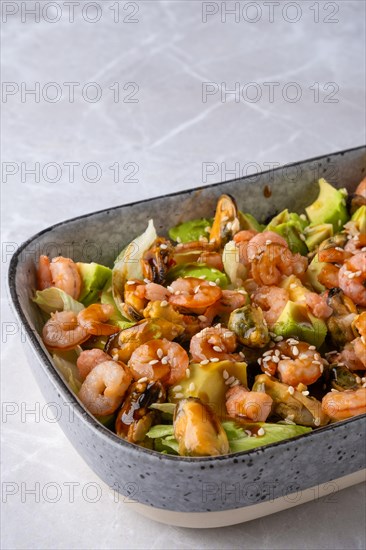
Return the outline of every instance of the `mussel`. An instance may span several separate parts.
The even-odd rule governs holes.
[[[247,305],[233,311],[230,315],[228,326],[236,335],[239,341],[244,345],[252,348],[261,348],[268,344],[270,339],[267,324],[264,318],[262,310],[260,307],[256,307],[252,305]]]
[[[142,261],[142,266],[144,277],[157,284],[164,284],[166,280],[166,274],[171,266],[174,253],[174,248],[172,244],[169,240],[162,238],[157,238],[149,249],[143,254]]]
[[[174,418],[174,433],[179,445],[179,454],[185,456],[215,456],[229,453],[230,450],[227,436],[218,418],[208,405],[204,404],[197,398],[189,398],[180,400],[176,407]]]
[[[329,333],[334,344],[339,347],[344,346],[347,342],[351,342],[357,335],[357,333],[353,328],[353,322],[357,314],[357,308],[351,299],[345,295],[340,288],[333,288],[329,290],[327,297],[327,303],[333,310],[333,314],[326,320]]]
[[[166,394],[163,386],[160,381],[152,382],[150,381],[140,382],[139,381],[132,384],[117,417],[115,425],[115,429],[118,436],[133,443],[138,443],[143,441],[155,418],[157,412],[148,408],[154,403],[161,403],[165,401]]]
[[[238,210],[234,199],[229,195],[224,194],[220,196],[217,205],[213,224],[210,233],[210,242],[215,244],[216,248],[220,249],[229,241],[233,238],[233,237],[240,229],[240,224],[238,216]]]

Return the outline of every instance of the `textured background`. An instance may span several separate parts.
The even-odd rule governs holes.
[[[4,277],[12,250],[29,236],[55,222],[101,208],[250,173],[273,166],[363,144],[365,140],[365,5],[364,1],[313,2],[237,2],[236,14],[227,13],[236,3],[188,1],[138,2],[80,2],[72,9],[63,2],[39,2],[39,15],[30,13],[37,6],[35,2],[2,2],[3,119],[2,174],[2,268]],[[52,419],[52,408],[45,403],[27,367],[22,348],[24,336],[14,320],[4,291],[2,295],[2,461],[2,548],[324,548],[365,548],[365,489],[361,484],[323,500],[314,495],[314,501],[277,515],[230,528],[202,532],[159,525],[135,515],[132,504],[126,504],[103,485],[78,456]]]

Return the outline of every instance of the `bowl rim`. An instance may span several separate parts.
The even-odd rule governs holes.
[[[323,432],[335,429],[339,426],[350,424],[361,423],[366,417],[366,413],[361,415],[323,426],[305,434],[248,450],[223,455],[202,457],[188,457],[164,454],[154,450],[145,448],[120,438],[108,428],[98,421],[93,416],[78,399],[68,386],[43,348],[38,334],[30,325],[21,305],[16,289],[16,275],[22,253],[27,246],[44,234],[69,223],[112,211],[179,195],[184,195],[208,188],[213,188],[226,183],[251,179],[254,175],[247,176],[187,189],[98,210],[67,219],[52,225],[36,233],[21,244],[13,254],[9,264],[7,281],[13,310],[25,329],[27,338],[33,352],[42,363],[44,372],[58,390],[71,399],[66,402],[73,407],[73,413],[86,421],[90,428],[109,440],[113,445],[117,445],[132,453],[141,453],[157,460],[167,460],[195,464],[201,464],[222,461],[231,462],[243,457],[250,459],[253,455],[260,454],[281,445],[296,445],[299,439],[319,437]],[[356,147],[281,165],[273,169],[259,172],[256,176],[277,172],[285,167],[292,167],[330,157],[338,156],[364,149],[366,152],[366,144]]]

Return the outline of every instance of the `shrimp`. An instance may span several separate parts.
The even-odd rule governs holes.
[[[365,339],[366,339],[366,311],[364,311],[354,319],[353,324],[353,325],[361,336]]]
[[[224,267],[221,254],[217,252],[204,251],[199,257],[197,261],[199,262],[197,263],[202,263],[208,266],[216,269],[220,271],[224,271]]]
[[[340,269],[331,263],[327,263],[321,270],[317,277],[320,284],[324,285],[328,289],[336,288],[339,287],[339,273]]]
[[[153,381],[160,380],[168,386],[175,384],[186,376],[186,371],[189,365],[189,360],[187,352],[177,343],[168,341],[164,338],[160,339],[155,339],[147,342],[138,347],[132,354],[128,364],[133,377],[137,380],[145,377],[149,380]]]
[[[71,311],[63,311],[59,312],[51,313],[51,317],[44,326],[42,332],[42,337],[45,344],[48,348],[55,350],[69,350],[79,345],[89,338],[90,334],[78,323],[76,314]]]
[[[230,313],[236,309],[240,308],[246,304],[248,300],[248,296],[245,290],[237,289],[239,290],[222,290],[222,297],[204,312],[204,317],[206,317],[206,322],[210,325],[212,324],[215,317],[220,316],[220,317],[224,316],[228,317]]]
[[[111,359],[110,355],[97,348],[82,351],[77,360],[77,366],[81,379],[84,380],[94,367],[103,362],[112,360]]]
[[[78,313],[77,320],[80,326],[82,326],[89,334],[96,335],[109,335],[114,334],[120,331],[120,327],[106,323],[114,313],[114,306],[110,304],[92,304]]]
[[[170,295],[170,292],[164,286],[154,283],[148,283],[145,287],[145,296],[147,300],[152,301],[163,301],[168,299]]]
[[[277,344],[274,348],[266,352],[258,362],[261,366],[262,371],[269,375],[274,376],[277,371],[280,381],[295,388],[300,384],[307,386],[317,381],[320,377],[324,369],[325,362],[317,352],[314,346],[309,345],[308,343],[295,340],[290,338]]]
[[[355,191],[355,194],[360,195],[366,198],[366,176],[360,183],[357,187]]]
[[[288,247],[287,241],[277,234],[270,231],[266,231],[256,235],[250,240],[247,250],[248,259],[251,264],[252,276],[259,285],[277,285],[280,281],[283,275],[289,275],[294,274],[299,277],[304,274],[308,265],[307,259],[299,254],[292,254]]]
[[[258,233],[253,230],[243,230],[235,234],[233,239],[239,252],[239,262],[246,266],[249,266],[249,262],[247,252],[249,241]]]
[[[326,319],[332,315],[333,309],[326,303],[326,299],[324,297],[313,292],[307,292],[305,298],[306,304],[311,311],[314,316],[320,319]]]
[[[179,278],[172,282],[170,286],[172,293],[169,297],[169,302],[174,306],[200,314],[204,313],[205,309],[213,304],[222,297],[222,289],[213,282],[209,282],[195,277],[186,277],[184,278]]]
[[[251,296],[254,303],[262,309],[265,320],[270,328],[273,326],[282,312],[289,299],[289,292],[285,289],[274,286],[261,286],[256,289]]]
[[[350,256],[359,252],[366,246],[366,233],[356,233],[356,234],[351,237],[350,237],[345,246],[345,250],[349,252],[349,256]]]
[[[352,258],[348,259],[340,269],[339,274],[339,287],[343,290],[344,294],[352,299],[354,303],[362,307],[366,307],[366,251],[355,254]]]
[[[238,385],[229,389],[226,393],[226,407],[228,415],[233,418],[240,417],[244,417],[256,422],[265,422],[271,411],[273,400],[270,396],[263,392],[249,391],[243,386]]]
[[[53,286],[52,280],[52,276],[50,268],[50,261],[48,257],[42,254],[39,259],[37,271],[36,275],[37,279],[37,287],[40,291]]]
[[[214,362],[227,360],[232,361],[241,361],[244,359],[238,354],[233,353],[237,347],[237,339],[235,333],[226,328],[219,326],[214,327],[209,327],[204,329],[200,332],[192,337],[190,344],[190,353],[194,362],[201,362],[208,363],[209,361]]]
[[[50,261],[47,256],[40,256],[37,272],[37,278],[38,288],[42,290],[53,286],[62,290],[68,294],[73,298],[77,300],[79,297],[81,291],[82,281],[76,264],[69,258],[65,258],[61,256],[54,258]]]
[[[105,361],[95,366],[87,376],[81,387],[78,396],[85,406],[92,414],[104,416],[114,413],[122,403],[125,394],[132,381],[132,376],[124,364],[113,361]]]
[[[341,420],[366,413],[366,388],[361,388],[356,390],[347,390],[340,392],[330,392],[325,395],[322,400],[322,411],[334,421]]]
[[[345,345],[341,352],[333,360],[340,363],[345,364],[347,368],[351,371],[366,370],[366,346],[362,338],[363,337],[358,337],[353,340]]]

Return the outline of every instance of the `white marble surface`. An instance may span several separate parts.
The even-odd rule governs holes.
[[[271,163],[285,163],[362,144],[365,140],[365,25],[365,2],[348,0],[335,2],[299,2],[293,7],[282,1],[269,22],[269,7],[259,1],[250,8],[241,1],[238,23],[231,14],[224,23],[221,1],[205,8],[200,1],[120,3],[120,23],[113,22],[117,2],[99,1],[100,21],[89,23],[96,13],[82,2],[75,6],[74,22],[70,22],[68,8],[63,1],[41,13],[39,23],[17,2],[2,2],[2,9],[19,12],[8,16],[2,27],[3,75],[7,92],[15,92],[3,99],[2,266],[4,278],[12,249],[32,234],[58,221],[98,209],[231,177],[224,169],[245,171]],[[28,368],[22,346],[23,336],[16,325],[4,291],[2,295],[2,491],[2,548],[104,548],[211,548],[365,548],[365,488],[361,484],[338,493],[332,502],[320,499],[271,517],[220,530],[196,531],[160,525],[137,516],[130,504],[115,501],[115,497],[86,466],[55,423]],[[102,90],[102,98],[94,103],[86,101],[79,90],[92,81]],[[220,100],[219,85],[233,90],[237,81],[247,94]],[[96,164],[103,175],[98,183],[91,183],[92,169],[83,178],[82,169],[88,161]],[[40,101],[20,92],[33,87],[39,81]],[[75,88],[75,101],[70,103],[65,82],[80,82]],[[285,101],[281,93],[286,89],[291,98],[296,90],[303,95],[297,102]],[[213,94],[202,100],[202,85],[210,81]],[[76,162],[74,183],[70,179],[65,162]],[[25,171],[39,162],[40,181]],[[110,165],[120,164],[119,181],[114,182]],[[262,91],[262,100],[249,103],[248,94]],[[115,103],[115,91],[108,88],[118,81],[121,99]],[[274,102],[268,101],[268,82],[274,82]],[[46,85],[55,82],[62,99],[52,103],[56,89]],[[203,22],[202,9],[219,10]],[[123,181],[130,172],[138,168],[134,183]],[[136,103],[121,101],[135,89]],[[96,503],[93,492],[96,482],[102,494]],[[319,82],[319,102],[315,101],[315,83]],[[52,168],[61,171],[59,181],[49,181],[56,176]],[[33,488],[39,489],[39,498],[26,492]],[[125,17],[139,20],[135,23],[122,22]],[[74,498],[70,498],[70,483],[74,484]],[[336,102],[328,102],[334,89]],[[32,8],[35,2],[26,2],[26,8]],[[261,20],[248,23],[257,14]],[[215,173],[206,177],[208,167]],[[299,16],[298,22],[285,21]],[[124,84],[135,83],[124,91]],[[255,82],[250,90],[244,85]],[[90,99],[95,90],[89,87]],[[25,412],[34,409],[34,415]]]

